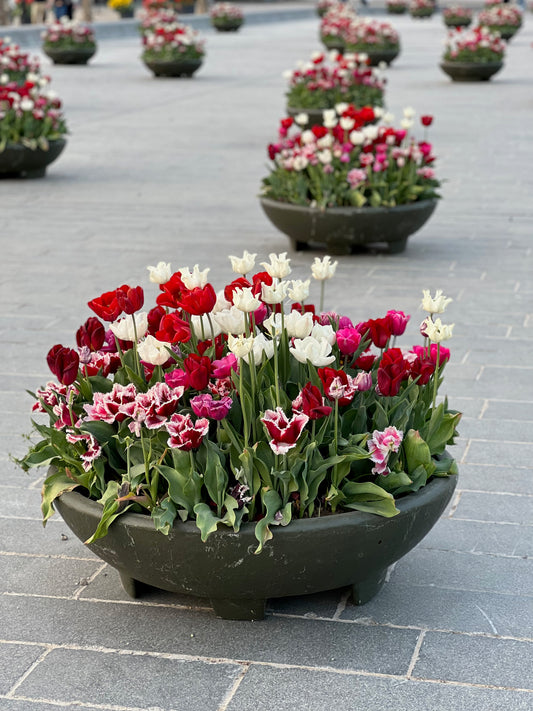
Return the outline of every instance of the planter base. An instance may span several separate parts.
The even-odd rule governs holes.
[[[266,215],[276,227],[290,238],[293,249],[299,251],[314,247],[325,246],[329,253],[338,255],[351,253],[362,248],[385,243],[389,253],[399,253],[405,250],[408,237],[422,227],[432,214],[437,204],[437,200],[430,200],[389,208],[357,208],[353,207],[320,209],[288,204],[265,198],[260,198],[261,204]]]
[[[202,64],[202,60],[165,61],[156,61],[143,59],[144,63],[152,72],[157,77],[171,77],[175,78],[182,77],[191,77],[199,69]]]
[[[277,529],[262,554],[253,555],[257,544],[254,524],[245,523],[238,534],[226,528],[215,531],[206,544],[201,542],[200,533],[192,521],[176,523],[166,537],[156,531],[149,516],[128,512],[115,521],[104,538],[88,545],[96,555],[118,570],[124,590],[132,597],[140,596],[143,585],[200,598],[211,602],[216,614],[226,619],[255,620],[264,618],[266,599],[308,594],[349,587],[356,605],[366,604],[383,586],[388,568],[413,548],[433,527],[449,502],[456,485],[456,476],[435,478],[417,492],[399,498],[396,503],[400,513],[391,519],[356,511],[310,519],[293,520],[287,527]],[[95,530],[101,515],[102,506],[74,491],[62,495],[54,504],[70,529],[82,540],[86,540]]]
[[[470,63],[443,61],[440,65],[441,69],[454,81],[459,82],[487,81],[503,67],[503,62],[479,63]]]
[[[88,48],[66,49],[56,49],[43,47],[43,51],[52,61],[55,65],[86,65],[96,52],[96,47]]]
[[[65,139],[58,139],[49,143],[49,149],[45,151],[41,149],[31,150],[31,149],[21,145],[8,144],[3,152],[0,153],[0,178],[21,178],[32,179],[45,177],[47,166],[57,159],[63,150],[66,144]]]

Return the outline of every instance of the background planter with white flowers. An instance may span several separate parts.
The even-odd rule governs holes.
[[[89,26],[65,19],[51,25],[42,33],[43,42],[42,51],[56,64],[67,64],[86,65],[96,52],[97,48],[93,30]]]
[[[486,27],[492,33],[498,32],[502,39],[509,41],[518,31],[522,25],[522,12],[516,5],[508,4],[502,4],[493,6],[483,11],[479,14],[478,21],[479,25]]]
[[[416,19],[426,19],[432,17],[436,10],[436,4],[434,0],[411,0],[409,6],[409,12],[410,16]]]
[[[211,9],[209,15],[212,26],[219,32],[235,32],[241,27],[244,21],[244,16],[242,11],[239,7],[228,2],[217,2]]]
[[[142,59],[145,64],[153,73],[157,77],[190,77],[202,66],[204,54],[203,42],[197,38],[197,32],[190,27],[180,23],[162,23],[156,21],[150,28],[145,30],[143,36],[143,48]]]
[[[477,27],[471,30],[463,31],[459,30],[450,32],[447,39],[446,49],[440,64],[441,69],[454,81],[464,82],[475,81],[487,81],[502,69],[505,50],[505,44],[498,34],[493,34],[485,27]]]

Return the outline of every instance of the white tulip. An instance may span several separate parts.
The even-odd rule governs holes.
[[[317,340],[324,339],[332,346],[336,341],[336,336],[334,331],[331,325],[322,325],[317,323],[313,325],[312,330],[310,335]]]
[[[148,316],[146,312],[138,312],[124,317],[123,317],[110,324],[109,328],[118,339],[128,341],[136,341],[135,335],[137,336],[137,340],[142,338],[148,330]]]
[[[308,124],[309,122],[309,117],[307,113],[300,113],[295,116],[295,121],[298,125],[303,126]]]
[[[326,121],[332,120],[335,121],[335,126],[337,119],[336,109],[326,109],[322,111],[323,116],[323,120]]]
[[[383,114],[383,123],[388,124],[392,124],[394,121],[394,116],[391,112],[387,112]]]
[[[218,325],[222,333],[229,334],[241,334],[245,332],[246,328],[246,318],[245,313],[234,306],[230,308],[219,311],[213,314],[213,319]]]
[[[272,337],[280,335],[282,330],[282,317],[281,313],[272,313],[268,318],[263,321],[262,325],[268,332]]]
[[[300,155],[295,157],[293,163],[293,167],[295,171],[299,172],[305,169],[309,163],[308,159],[304,156]]]
[[[269,361],[273,357],[274,351],[274,344],[271,339],[267,339],[263,333],[259,333],[253,340],[252,348],[249,354],[245,355],[243,359],[246,363],[251,364],[251,355],[252,353],[255,367],[261,366],[264,354]]]
[[[200,271],[197,263],[194,267],[192,273],[186,266],[178,270],[180,272],[182,280],[186,287],[191,290],[198,287],[203,289],[209,281],[207,275],[210,270],[210,267]]]
[[[331,263],[331,256],[326,256],[321,260],[317,257],[314,258],[314,262],[311,266],[312,275],[315,279],[320,281],[329,279],[334,276],[338,261]]]
[[[168,361],[170,356],[167,349],[170,348],[170,343],[159,341],[154,336],[148,335],[138,346],[138,353],[141,360],[152,365],[162,365]]]
[[[211,313],[214,314],[225,310],[229,310],[232,306],[231,302],[228,301],[225,297],[224,291],[223,289],[217,292],[217,297],[214,308]]]
[[[333,137],[331,134],[327,134],[321,138],[317,140],[317,147],[321,149],[329,148],[333,145],[334,141]]]
[[[348,108],[349,104],[345,103],[339,103],[335,105],[335,110],[338,115],[341,115]]]
[[[363,144],[365,140],[365,136],[363,132],[356,130],[355,130],[350,133],[349,137],[350,141],[353,145],[361,145]]]
[[[292,281],[292,287],[288,289],[288,294],[291,300],[300,303],[304,302],[309,296],[310,284],[310,279],[305,280],[307,281],[295,280]]]
[[[325,339],[317,340],[310,336],[303,339],[295,339],[293,347],[288,348],[297,361],[305,364],[308,360],[316,367],[324,367],[329,365],[335,360],[335,356],[331,354],[331,345]]]
[[[262,265],[270,276],[274,278],[284,279],[286,277],[291,273],[290,260],[286,256],[286,251],[277,255],[274,253],[269,253],[270,263],[262,262]]]
[[[245,275],[249,272],[254,269],[255,265],[255,259],[257,255],[256,253],[252,254],[245,250],[241,258],[234,256],[228,256],[231,262],[232,270],[236,273],[243,275]]]
[[[149,278],[150,282],[158,284],[163,284],[169,281],[172,275],[171,264],[159,261],[156,266],[148,266],[147,268],[149,272]]]
[[[230,334],[228,337],[228,349],[238,358],[243,358],[249,354],[253,347],[254,337],[246,337],[242,335],[236,337]]]
[[[350,130],[354,127],[355,123],[354,119],[353,119],[349,117],[344,117],[339,120],[340,125],[343,130]]]
[[[313,318],[311,313],[306,313],[302,314],[295,310],[294,310],[285,316],[284,322],[286,330],[289,337],[293,338],[302,339],[310,336],[313,328]]]
[[[32,111],[34,107],[34,103],[29,97],[25,97],[21,100],[20,105],[20,109],[23,111]]]
[[[413,119],[416,113],[415,110],[411,107],[407,107],[403,109],[403,114],[406,119]]]
[[[278,283],[270,286],[262,282],[262,292],[261,297],[263,302],[270,304],[280,304],[285,300],[287,293],[288,283],[284,281],[279,281]]]
[[[435,297],[431,297],[431,294],[429,290],[423,290],[423,299],[421,304],[421,308],[429,313],[444,313],[447,305],[453,301],[453,299],[445,297],[442,290],[438,289],[435,294]]]
[[[407,118],[405,118],[401,120],[401,127],[405,130],[409,130],[413,125],[413,121]]]
[[[199,339],[211,339],[214,332],[214,337],[218,336],[222,331],[218,323],[212,318],[210,323],[207,313],[201,316],[195,315],[190,315],[191,328],[193,329],[195,336]]]
[[[434,322],[429,316],[425,321],[425,326],[424,330],[429,340],[435,343],[439,343],[452,337],[452,332],[455,324],[450,325],[442,324],[440,318],[437,318]]]
[[[364,127],[363,127],[362,131],[366,138],[372,141],[376,139],[378,136],[379,130],[377,126],[372,125],[368,125]]]
[[[332,161],[333,157],[331,152],[328,148],[320,151],[319,150],[316,154],[319,161],[325,165],[330,164]]]
[[[304,145],[307,145],[315,142],[316,138],[312,131],[308,130],[302,132],[301,136],[301,140]]]
[[[243,288],[236,288],[233,293],[233,304],[239,310],[247,313],[255,311],[261,304],[261,300],[254,295],[251,287],[245,287]]]

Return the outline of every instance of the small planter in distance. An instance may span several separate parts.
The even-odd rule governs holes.
[[[240,8],[230,3],[222,2],[214,5],[210,12],[210,18],[212,26],[219,32],[235,32],[241,27],[244,21],[244,16]]]
[[[43,42],[42,51],[56,64],[69,64],[84,65],[95,55],[97,47],[92,27],[64,18],[59,22],[52,24],[42,33]]]
[[[522,23],[522,12],[516,5],[507,4],[493,6],[483,11],[479,14],[478,21],[479,25],[488,28],[489,31],[493,33],[497,32],[503,40],[509,41],[518,31],[521,27]]]
[[[472,9],[458,5],[454,5],[444,9],[442,14],[444,23],[447,27],[468,27],[472,21]]]
[[[454,81],[462,82],[487,81],[502,69],[505,49],[505,44],[498,34],[491,34],[486,27],[477,27],[472,30],[463,31],[459,30],[450,32],[447,39],[446,49],[440,65],[441,69]]]
[[[418,19],[426,19],[431,17],[435,13],[436,7],[434,0],[411,0],[409,7],[409,13],[413,18]]]
[[[191,77],[202,65],[204,56],[203,41],[197,39],[197,33],[189,26],[177,23],[169,24],[156,22],[143,35],[143,42],[144,50],[141,59],[156,77]]]

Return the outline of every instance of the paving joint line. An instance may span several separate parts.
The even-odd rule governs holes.
[[[231,703],[251,665],[252,664],[246,663],[241,665],[242,667],[240,672],[230,688],[226,694],[217,711],[227,711],[229,704]]]

